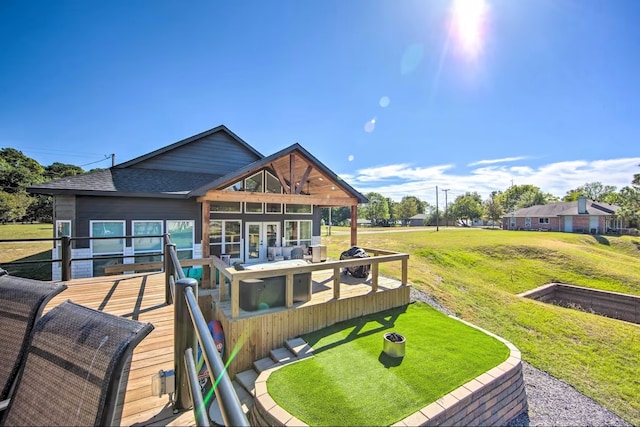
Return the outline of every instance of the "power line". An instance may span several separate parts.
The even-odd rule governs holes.
[[[88,163],[81,165],[78,166],[81,167],[94,164],[97,163],[99,163],[111,158],[113,156],[111,155],[105,155],[105,158],[104,158],[100,160]]]

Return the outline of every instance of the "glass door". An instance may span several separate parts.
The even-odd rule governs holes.
[[[246,262],[250,263],[263,262],[267,262],[267,248],[277,246],[280,238],[280,224],[277,222],[248,222],[246,226],[245,251],[246,255]]]

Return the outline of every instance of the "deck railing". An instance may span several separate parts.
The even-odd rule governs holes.
[[[202,353],[225,425],[248,426],[249,424],[238,397],[232,384],[220,355],[216,349],[214,342],[198,304],[197,292],[198,284],[196,280],[185,276],[176,252],[176,247],[167,235],[165,247],[166,302],[174,305],[174,363],[176,388],[174,402],[176,409],[181,410],[192,407],[197,425],[202,426],[209,426],[208,412],[198,382],[193,352],[199,342]]]
[[[362,258],[343,260],[328,261],[300,266],[285,267],[277,269],[253,270],[240,270],[230,267],[217,257],[212,257],[212,277],[219,278],[222,282],[227,281],[230,285],[230,295],[227,295],[227,287],[217,284],[219,290],[218,294],[219,302],[230,298],[231,312],[231,318],[238,318],[240,308],[240,282],[249,279],[261,279],[280,276],[285,276],[285,307],[293,307],[293,293],[294,275],[302,273],[310,273],[314,271],[333,270],[333,285],[334,299],[340,299],[340,282],[341,272],[343,268],[365,265],[371,265],[371,286],[373,291],[378,291],[379,271],[379,264],[384,263],[401,261],[401,285],[407,285],[408,277],[408,254],[370,248],[362,248],[368,253],[374,255],[367,258]]]

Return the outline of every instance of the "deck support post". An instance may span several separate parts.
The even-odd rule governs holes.
[[[357,246],[357,205],[353,205],[355,206],[351,206],[351,222],[350,226],[351,236],[351,246]]]
[[[181,410],[189,409],[192,405],[188,376],[185,363],[185,352],[188,348],[197,349],[197,339],[185,298],[185,292],[187,287],[191,287],[197,300],[198,281],[193,278],[184,278],[176,281],[175,286],[174,317],[174,367],[176,383],[174,409]]]
[[[169,305],[173,303],[173,299],[171,291],[171,278],[174,274],[174,270],[171,256],[171,246],[175,250],[177,244],[171,243],[164,245],[164,261],[165,283],[165,302]]]
[[[67,281],[71,280],[71,238],[68,236],[61,236],[61,257],[62,281]]]

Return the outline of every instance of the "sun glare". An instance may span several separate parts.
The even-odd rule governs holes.
[[[454,0],[452,12],[452,29],[458,44],[466,56],[476,57],[481,52],[485,35],[486,17],[488,7],[485,0]]]

